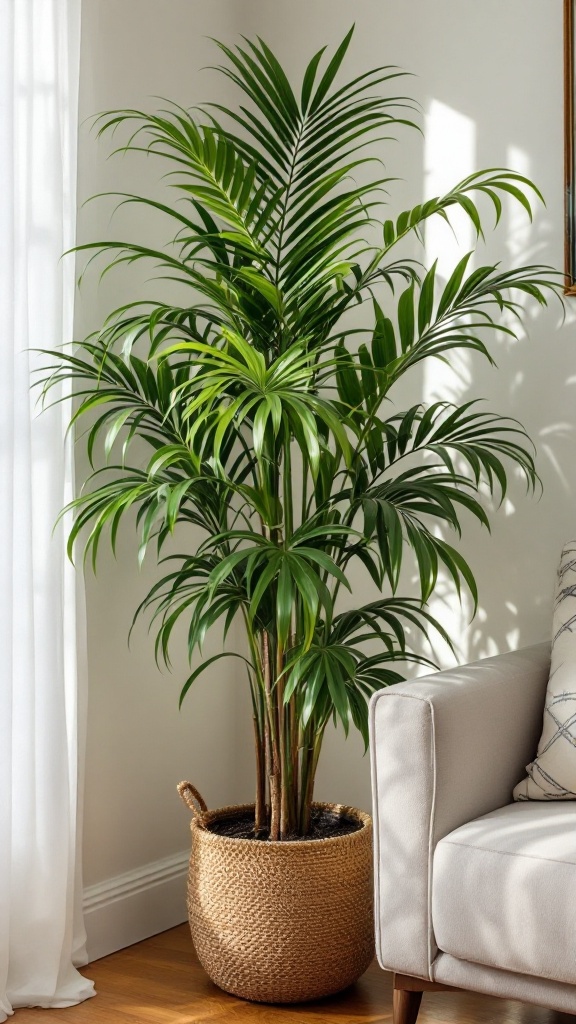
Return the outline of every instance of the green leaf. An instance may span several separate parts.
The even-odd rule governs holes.
[[[472,619],[475,615],[478,607],[478,592],[476,582],[472,572],[468,564],[462,556],[452,547],[443,541],[436,539],[435,542],[440,558],[446,566],[450,574],[456,585],[458,593],[460,593],[460,585],[458,575],[462,576],[467,585],[473,600],[473,608]]]
[[[323,47],[316,53],[309,63],[304,74],[301,95],[301,105],[302,113],[306,113],[309,103],[319,63],[327,47]]]
[[[351,408],[355,408],[361,405],[363,401],[363,391],[358,381],[352,358],[343,344],[340,343],[336,346],[335,353],[337,361],[336,380],[339,395],[342,401]]]
[[[310,107],[310,113],[313,114],[317,111],[328,92],[340,68],[349,46],[354,32],[354,26],[352,26],[329,63],[314,94]]]
[[[328,655],[324,658],[327,686],[337,714],[341,721],[346,735],[349,729],[349,709],[346,688],[341,672],[340,668]]]
[[[189,690],[198,677],[212,665],[217,661],[227,657],[234,657],[239,658],[245,662],[249,668],[253,668],[252,664],[244,657],[234,652],[221,652],[201,662],[203,663],[195,669],[187,679],[182,688],[179,699],[179,706],[180,708]]]
[[[438,307],[437,315],[440,317],[446,312],[456,297],[461,285],[469,262],[473,254],[469,252],[460,260],[448,281],[443,291]]]
[[[281,566],[278,581],[276,603],[276,613],[278,642],[282,647],[286,646],[290,632],[294,598],[292,577],[290,571],[289,564],[285,558]]]
[[[414,339],[414,285],[412,284],[401,294],[398,304],[398,325],[400,336],[402,352],[406,352],[412,346]]]
[[[420,292],[418,307],[418,330],[420,334],[427,328],[433,318],[434,299],[437,259],[425,276]]]

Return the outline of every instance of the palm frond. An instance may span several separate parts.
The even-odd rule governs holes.
[[[68,542],[96,566],[104,535],[115,549],[121,524],[135,523],[140,560],[153,548],[163,572],[135,613],[148,615],[158,662],[169,665],[171,647],[184,624],[191,666],[180,701],[192,690],[197,679],[227,652],[203,658],[206,634],[219,626],[225,640],[235,619],[243,623],[248,641],[247,671],[259,753],[255,829],[276,839],[307,831],[319,750],[329,721],[356,726],[367,739],[367,703],[374,689],[399,681],[398,662],[432,663],[417,647],[432,630],[450,646],[451,638],[425,607],[442,574],[479,601],[473,569],[447,537],[458,539],[469,517],[490,526],[486,495],[502,502],[512,475],[522,475],[529,491],[539,485],[533,447],[520,423],[466,400],[457,406],[443,401],[397,409],[395,387],[405,373],[429,357],[448,360],[457,349],[493,362],[490,341],[499,334],[517,339],[527,303],[543,306],[562,288],[562,276],[546,266],[472,266],[467,252],[443,282],[432,266],[396,256],[395,247],[434,217],[449,221],[453,211],[465,212],[479,239],[485,232],[485,208],[498,224],[504,199],[517,203],[529,218],[542,196],[530,180],[512,169],[493,168],[470,175],[448,192],[393,216],[387,210],[394,181],[384,166],[387,140],[415,127],[416,105],[397,90],[404,71],[393,66],[376,67],[347,80],[343,72],[352,29],[331,56],[323,48],[311,57],[300,83],[294,84],[264,40],[245,40],[236,48],[219,43],[222,72],[240,93],[237,105],[186,108],[170,102],[154,113],[132,109],[107,112],[96,120],[100,136],[123,135],[116,152],[157,156],[168,169],[165,201],[128,192],[108,196],[164,219],[167,245],[154,248],[132,240],[106,240],[78,246],[90,265],[99,258],[105,273],[143,260],[180,287],[180,306],[150,295],[112,311],[99,331],[68,350],[47,352],[39,395],[46,404],[62,400],[62,386],[72,385],[78,398],[72,424],[94,470],[69,510],[75,515]],[[380,596],[348,611],[341,606],[342,589],[351,589],[352,566]],[[419,596],[397,594],[407,555],[417,569]],[[190,545],[182,555],[164,555],[175,532]],[[369,329],[355,314],[361,303],[373,314]]]

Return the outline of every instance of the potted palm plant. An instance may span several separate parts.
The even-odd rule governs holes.
[[[101,241],[78,247],[107,257],[109,267],[150,259],[181,286],[181,305],[149,298],[114,311],[99,332],[67,351],[51,353],[42,388],[46,397],[59,382],[72,383],[79,399],[73,422],[88,420],[84,441],[94,472],[75,501],[69,551],[78,539],[94,564],[105,530],[114,546],[120,523],[135,509],[141,559],[152,543],[164,571],[139,608],[153,616],[158,657],[166,661],[175,624],[186,622],[192,671],[182,688],[181,701],[200,674],[229,653],[244,660],[252,703],[256,759],[255,804],[210,812],[189,782],[179,788],[194,811],[189,906],[193,936],[202,962],[220,987],[252,999],[289,1002],[335,992],[359,977],[372,956],[370,819],[352,808],[314,803],[314,779],[327,724],[356,725],[367,742],[367,703],[373,691],[401,679],[398,662],[427,660],[412,650],[414,634],[444,630],[425,608],[441,569],[476,598],[474,575],[463,557],[444,537],[445,527],[459,534],[463,511],[489,525],[479,488],[504,495],[510,466],[533,488],[537,479],[530,444],[520,425],[472,404],[420,403],[405,411],[393,405],[395,384],[419,362],[465,348],[490,360],[484,339],[496,330],[512,335],[522,296],[544,303],[557,278],[545,267],[477,266],[465,255],[447,279],[393,252],[407,236],[419,234],[427,219],[463,209],[480,236],[482,202],[500,217],[503,196],[512,196],[530,213],[536,187],[513,170],[493,169],[473,174],[448,192],[392,217],[384,210],[388,180],[380,160],[384,141],[396,128],[413,128],[411,100],[391,93],[402,72],[382,66],[343,83],[339,75],[352,31],[330,58],[315,53],[296,91],[273,53],[261,39],[233,49],[218,43],[226,61],[221,70],[242,94],[238,107],[209,106],[192,112],[174,104],[154,114],[126,109],[100,116],[99,133],[128,126],[131,134],[121,149],[158,156],[169,165],[172,203],[124,193],[119,201],[162,212],[171,228],[167,249],[156,250],[133,242]],[[235,618],[245,626],[246,648],[201,659],[204,636],[219,623],[226,633]],[[416,560],[420,596],[401,596],[397,591],[406,551]],[[165,552],[175,527],[185,553]],[[352,566],[366,581],[352,586]]]

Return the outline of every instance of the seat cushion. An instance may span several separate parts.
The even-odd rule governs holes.
[[[522,802],[500,808],[455,830],[437,844],[433,861],[432,894],[432,925],[439,949],[456,957],[500,969],[576,984],[576,803],[554,803]]]

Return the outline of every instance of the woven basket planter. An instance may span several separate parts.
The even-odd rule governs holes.
[[[192,937],[199,960],[213,982],[227,992],[249,1000],[274,1003],[302,1002],[336,993],[356,981],[367,968],[374,954],[372,863],[372,824],[369,816],[353,808],[330,804],[314,805],[339,812],[361,821],[361,828],[351,834],[326,839],[276,843],[223,836],[210,831],[208,826],[219,818],[228,818],[254,808],[248,805],[208,811],[191,783],[180,783],[179,792],[193,812],[191,854],[188,881],[188,911]]]

